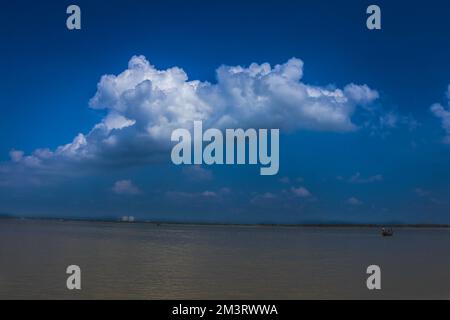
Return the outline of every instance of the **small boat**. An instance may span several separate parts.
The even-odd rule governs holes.
[[[381,231],[381,233],[383,237],[386,236],[393,236],[393,232],[392,228],[382,228]]]

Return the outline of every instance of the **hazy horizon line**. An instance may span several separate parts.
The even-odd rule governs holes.
[[[82,222],[108,222],[113,223],[136,224],[143,223],[160,225],[164,224],[177,225],[195,225],[240,226],[263,226],[268,227],[272,226],[287,227],[381,227],[385,226],[394,227],[436,228],[450,228],[450,224],[440,223],[421,223],[383,222],[371,223],[333,221],[327,222],[309,222],[287,223],[261,222],[235,222],[213,221],[184,221],[166,220],[136,219],[133,221],[125,221],[121,220],[121,217],[101,217],[97,218],[91,217],[68,217],[34,216],[29,216],[6,214],[0,214],[0,220],[4,220],[8,219],[15,220],[43,220],[65,222],[63,221]]]

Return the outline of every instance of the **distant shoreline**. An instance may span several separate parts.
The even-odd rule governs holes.
[[[141,220],[130,222],[112,218],[99,219],[89,218],[71,218],[49,217],[24,217],[8,215],[0,215],[0,220],[32,220],[68,222],[102,222],[124,224],[151,224],[159,226],[162,225],[187,225],[210,226],[250,226],[269,227],[322,227],[326,228],[339,227],[344,227],[349,228],[353,227],[358,228],[379,228],[384,227],[407,228],[450,228],[450,224],[412,224],[390,223],[380,224],[382,223],[369,223],[365,224],[361,223],[303,223],[293,224],[271,223],[236,223],[214,222],[187,222],[165,221]]]

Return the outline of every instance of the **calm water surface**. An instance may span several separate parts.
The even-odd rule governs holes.
[[[450,299],[450,229],[397,229],[393,238],[382,238],[376,228],[334,228],[164,225],[90,222],[69,222],[18,220],[0,220],[0,298],[47,299],[231,299],[363,299],[398,298]],[[378,264],[382,270],[382,290],[374,292],[366,289],[366,267],[372,264]],[[82,291],[66,290],[66,267],[73,263],[82,268]]]

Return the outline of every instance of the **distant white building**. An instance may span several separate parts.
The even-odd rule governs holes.
[[[122,222],[134,222],[135,220],[134,216],[122,216],[121,219]]]

